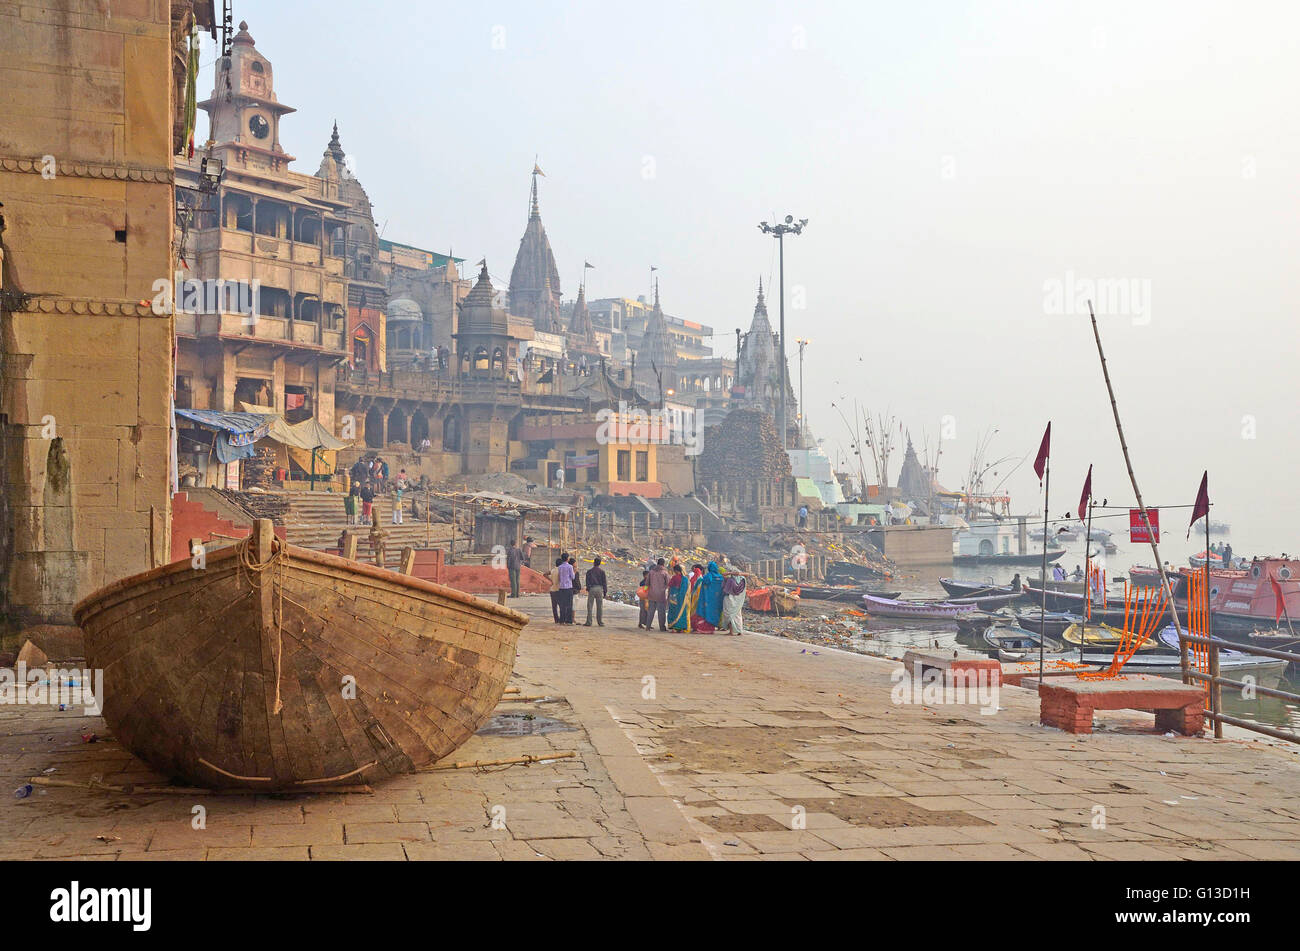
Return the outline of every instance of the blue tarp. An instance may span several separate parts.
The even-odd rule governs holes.
[[[174,412],[178,416],[196,423],[204,427],[222,432],[225,440],[233,447],[250,447],[258,440],[266,436],[276,417],[259,414],[176,408]]]

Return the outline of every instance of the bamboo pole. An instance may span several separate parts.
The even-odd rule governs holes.
[[[1131,458],[1123,431],[1113,387],[1107,366],[1091,299],[1088,303],[1091,323],[1102,369],[1127,470],[1143,522],[1147,529],[1148,538],[1160,575],[1164,594],[1167,599],[1176,630],[1180,631],[1180,658],[1184,684],[1190,682],[1187,646],[1181,635],[1182,628],[1172,595],[1168,578],[1159,551],[1155,535],[1152,531],[1149,517],[1141,495],[1131,462]]]
[[[1218,717],[1222,710],[1222,695],[1221,686],[1218,682],[1220,662],[1219,648],[1212,644],[1209,649],[1208,668],[1212,679],[1210,692],[1211,712],[1214,716],[1214,735],[1217,740],[1223,737],[1222,722]],[[1205,584],[1205,635],[1207,639],[1213,639],[1211,602],[1210,534],[1209,505],[1204,516],[1206,545]]]
[[[1050,442],[1045,463],[1044,529],[1042,564],[1040,620],[1040,661],[1039,680],[1040,688],[1043,681],[1045,669],[1045,638],[1047,578],[1048,519],[1050,509],[1049,505],[1050,491]]]

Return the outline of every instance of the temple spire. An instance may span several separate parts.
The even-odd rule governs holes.
[[[538,175],[545,175],[538,165],[535,156],[535,163],[533,171],[532,170],[530,217],[539,219],[540,215],[538,197],[537,179]]]

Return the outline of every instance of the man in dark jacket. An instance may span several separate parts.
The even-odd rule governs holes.
[[[515,598],[520,597],[520,585],[521,569],[524,563],[523,551],[517,543],[512,543],[506,554],[506,563],[511,589],[510,597]]]
[[[585,573],[585,583],[588,595],[587,604],[587,619],[584,626],[592,626],[592,615],[594,606],[597,626],[603,626],[603,602],[607,586],[606,572],[601,568],[602,560],[598,555],[594,560],[593,567]]]

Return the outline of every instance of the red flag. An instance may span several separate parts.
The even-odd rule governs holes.
[[[1049,422],[1045,431],[1034,465],[1034,471],[1041,481],[1043,480],[1046,466],[1050,451],[1050,441],[1051,423]]]
[[[1084,519],[1088,503],[1091,497],[1091,488],[1092,466],[1090,465],[1086,479],[1083,488],[1078,510],[1078,515],[1081,521]]]
[[[1206,470],[1201,481],[1186,537],[1190,539],[1190,531],[1197,520],[1203,516],[1208,519],[1209,508],[1208,487],[1208,472]]]
[[[1270,582],[1272,586],[1275,598],[1275,621],[1279,620],[1285,612],[1285,598],[1280,584],[1274,577],[1270,576]]]

